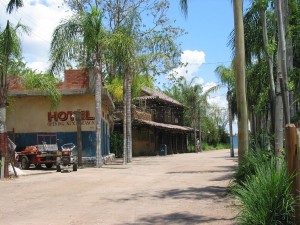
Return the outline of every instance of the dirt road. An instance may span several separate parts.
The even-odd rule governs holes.
[[[106,165],[102,168],[88,168],[80,169],[76,172],[64,173],[57,173],[53,170],[43,174],[26,176],[22,176],[17,179],[0,181],[0,225],[55,225],[59,224],[70,225],[167,225],[218,224],[225,225],[234,224],[235,213],[230,205],[232,201],[226,193],[226,188],[237,164],[237,158],[229,158],[229,150],[220,150],[200,153],[180,154],[167,156],[147,157],[134,158],[132,163],[126,165],[118,164]],[[30,174],[36,171],[25,171]]]

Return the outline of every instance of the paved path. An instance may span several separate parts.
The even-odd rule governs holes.
[[[43,175],[22,176],[17,179],[0,181],[0,225],[54,225],[58,224],[71,225],[167,225],[217,224],[225,225],[234,224],[235,213],[230,205],[232,201],[226,193],[226,189],[237,163],[237,158],[229,158],[229,150],[221,150],[199,153],[181,154],[159,157],[144,157],[134,158],[132,163],[127,165],[116,164],[106,165],[101,169],[87,168],[81,169],[76,172],[64,173],[57,173],[53,170],[42,171]],[[37,171],[25,171],[32,174]]]

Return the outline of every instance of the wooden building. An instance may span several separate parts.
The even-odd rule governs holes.
[[[183,120],[184,107],[182,104],[159,91],[144,87],[140,97],[133,99],[132,112],[132,146],[133,156],[150,155],[159,155],[163,154],[166,147],[166,154],[182,153],[187,151],[188,134],[193,132],[193,128],[183,126]],[[114,128],[115,132],[122,133],[122,125],[123,111],[122,107],[117,107],[115,113],[115,124]]]

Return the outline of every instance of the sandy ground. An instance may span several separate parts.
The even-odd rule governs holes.
[[[80,169],[76,172],[64,173],[58,173],[54,170],[26,170],[20,178],[0,181],[0,225],[54,225],[58,224],[69,225],[154,225],[172,224],[188,225],[197,224],[219,224],[224,225],[235,224],[234,220],[236,213],[232,206],[233,201],[228,195],[226,189],[237,164],[237,158],[230,158],[229,150],[219,150],[207,152],[151,157],[140,157],[134,158],[132,163],[126,165],[116,162],[110,165],[106,165],[102,168],[88,168]]]

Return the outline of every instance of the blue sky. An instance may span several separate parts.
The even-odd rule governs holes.
[[[233,29],[234,25],[232,0],[188,0],[188,14],[187,18],[184,17],[179,6],[179,0],[172,0],[169,14],[171,19],[172,18],[176,19],[177,25],[184,28],[189,33],[178,40],[182,45],[182,49],[184,53],[183,60],[188,60],[189,66],[180,73],[188,78],[186,79],[192,79],[192,77],[197,77],[196,81],[202,84],[205,89],[220,83],[214,71],[218,65],[230,66],[232,58],[232,53],[230,49],[227,45],[230,33]],[[221,88],[218,92],[212,95],[210,99],[211,103],[223,107],[227,107],[226,96],[226,88]],[[162,78],[158,81],[162,83],[168,81]]]
[[[176,20],[176,25],[185,29],[189,33],[178,40],[182,45],[182,49],[183,53],[182,58],[182,62],[188,62],[188,67],[182,70],[178,69],[177,72],[181,75],[186,76],[188,80],[197,77],[196,81],[202,84],[206,89],[220,82],[213,70],[219,65],[229,66],[232,59],[232,54],[230,49],[227,45],[229,35],[234,26],[232,0],[188,0],[188,15],[186,19],[179,8],[179,0],[170,0],[170,6],[169,17]],[[52,33],[54,29],[59,23],[60,20],[70,15],[70,11],[61,4],[62,0],[24,0],[24,7],[12,14],[9,18],[15,24],[20,20],[31,28],[31,36],[24,35],[22,39],[23,53],[25,59],[30,67],[42,71],[48,68],[48,56]],[[227,108],[226,93],[226,88],[221,88],[218,92],[209,97],[209,102],[223,108]],[[5,10],[8,0],[4,0],[0,2],[0,14],[5,16],[0,16],[0,24],[3,26],[7,17]],[[158,81],[157,86],[161,86],[161,84],[168,81],[161,76]]]

